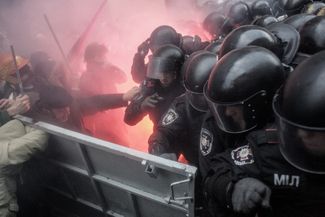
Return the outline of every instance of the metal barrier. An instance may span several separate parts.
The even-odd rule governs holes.
[[[196,168],[191,166],[168,160],[132,149],[107,142],[46,123],[38,122],[32,125],[50,134],[49,145],[45,153],[32,162],[34,177],[40,177],[36,181],[41,182],[42,189],[46,191],[46,200],[49,205],[67,213],[83,217],[107,216],[146,217],[194,217],[194,188]]]

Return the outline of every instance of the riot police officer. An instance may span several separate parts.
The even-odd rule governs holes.
[[[278,22],[278,19],[275,17],[271,15],[266,15],[259,17],[255,18],[251,24],[253,25],[262,26],[260,27],[265,27],[271,24]]]
[[[198,166],[198,144],[201,125],[205,113],[208,109],[208,106],[203,94],[203,87],[208,78],[212,68],[216,62],[216,55],[206,51],[202,51],[187,60],[187,69],[185,73],[184,84],[186,89],[186,93],[176,98],[160,121],[157,128],[149,138],[149,153],[157,155],[168,153],[173,153],[178,156],[180,153],[184,155],[188,162],[193,165]]]
[[[273,109],[278,120],[276,128],[271,129],[267,127],[261,130],[251,132],[247,137],[247,141],[241,146],[214,157],[214,164],[206,181],[206,189],[210,196],[218,201],[219,206],[228,207],[237,212],[244,213],[258,212],[264,209],[262,216],[299,216],[304,217],[308,216],[319,217],[325,215],[324,203],[325,199],[324,185],[325,177],[325,150],[324,146],[325,138],[324,104],[323,102],[325,86],[322,80],[325,75],[325,52],[323,51],[314,55],[302,63],[291,73],[284,86],[274,98],[273,103]]]
[[[241,1],[237,2],[236,2],[230,6],[229,11],[227,12],[225,21],[221,29],[222,29],[223,36],[225,36],[233,30],[241,26],[246,25],[252,22],[254,18],[253,17],[250,10],[249,6],[246,2]]]
[[[261,127],[272,119],[270,102],[275,91],[282,83],[285,77],[281,61],[270,51],[264,48],[255,46],[250,46],[239,49],[233,50],[220,59],[212,71],[205,89],[205,95],[209,105],[210,111],[202,125],[200,140],[200,169],[202,174],[206,175],[211,163],[210,159],[217,153],[222,153],[226,148],[238,146],[244,139],[247,133],[256,128]]]
[[[297,30],[291,26],[286,24],[280,23],[274,23],[264,28],[259,26],[249,25],[242,26],[231,32],[224,40],[219,53],[219,57],[223,56],[230,51],[237,48],[244,47],[250,45],[254,45],[266,48],[270,50],[274,53],[280,58],[282,62],[286,64],[290,64],[295,56],[298,50],[300,41],[300,36]]]
[[[208,32],[209,33],[211,37],[210,39],[213,40],[217,40],[223,34],[221,30],[222,30],[222,27],[225,21],[225,17],[218,12],[212,12],[205,18],[202,24],[204,30]]]
[[[304,5],[308,4],[309,2],[313,2],[310,0],[280,0],[279,2],[279,6],[285,11],[288,16],[291,16],[295,14],[299,14],[302,9],[303,9]]]
[[[157,128],[149,138],[149,153],[161,156],[175,161],[180,154],[182,154],[190,164],[198,167],[198,147],[201,125],[206,112],[208,110],[208,106],[203,94],[203,87],[208,78],[212,68],[216,62],[216,55],[207,51],[202,51],[197,53],[187,60],[187,69],[184,78],[184,84],[186,91],[184,94],[176,98],[160,121]],[[195,192],[196,198],[195,202],[196,210],[196,216],[206,216],[206,209],[203,209],[204,203],[203,195],[201,185],[201,176],[199,172],[197,173]]]
[[[145,63],[145,59],[150,49],[152,53],[154,53],[156,49],[163,45],[170,44],[177,46],[181,45],[180,44],[181,39],[181,35],[177,33],[175,29],[173,27],[165,25],[164,25],[157,27],[151,34],[149,38],[147,39],[141,44],[139,46],[136,54],[134,55],[133,62],[131,69],[131,74],[133,79],[136,83],[140,83],[145,80],[146,75],[147,67]]]
[[[237,49],[230,52],[220,59],[211,73],[205,91],[205,95],[208,102],[211,113],[206,119],[202,126],[200,142],[200,170],[204,177],[209,177],[211,173],[211,167],[214,168],[215,164],[215,156],[230,148],[238,147],[244,143],[247,134],[253,130],[261,128],[267,123],[273,120],[271,105],[273,95],[284,80],[285,76],[281,62],[272,52],[262,47],[249,46],[243,48]],[[228,216],[229,212],[213,202],[215,201],[212,192],[208,191],[208,195],[213,199],[209,199],[209,205],[212,213],[216,216]],[[205,182],[205,186],[209,189],[211,184]],[[216,178],[213,176],[210,180]],[[222,165],[216,165],[222,167]]]
[[[223,57],[226,54],[232,50],[239,48],[244,47],[251,45],[260,46],[270,50],[276,54],[280,59],[282,56],[282,49],[280,41],[278,38],[265,28],[258,26],[250,25],[246,25],[238,28],[230,33],[224,40],[221,46],[219,53],[219,58]]]
[[[137,83],[147,82],[146,79],[146,73],[148,65],[145,62],[145,58],[148,54],[149,50],[153,53],[161,46],[171,44],[169,45],[174,45],[178,47],[182,50],[184,54],[189,55],[194,52],[200,50],[204,49],[208,44],[208,42],[202,42],[200,36],[183,36],[176,31],[172,26],[163,25],[158,27],[151,33],[150,37],[141,44],[138,47],[137,53],[134,56],[132,65],[131,70],[132,79]],[[149,60],[151,57],[149,55]]]
[[[141,92],[127,107],[124,118],[125,123],[133,126],[139,122],[148,114],[154,125],[154,130],[157,126],[158,122],[163,114],[166,112],[169,106],[176,97],[184,93],[184,89],[179,80],[181,67],[182,67],[184,59],[184,55],[180,48],[173,45],[164,45],[157,49],[154,53],[148,64],[147,77],[149,78],[146,82],[146,86],[142,86]]]
[[[207,46],[206,46],[204,50],[209,51],[218,55],[221,48],[221,44],[222,46],[223,39],[219,39],[214,41],[213,41]]]
[[[305,38],[305,34],[310,34],[310,32],[313,32],[313,29],[303,32],[305,33],[300,32],[300,31],[304,24],[315,17],[317,16],[310,14],[297,14],[292,16],[291,16],[284,20],[283,23],[288,24],[294,27],[300,34],[300,41],[299,45],[300,45],[299,49],[294,58],[290,64],[294,68],[306,59],[310,57],[310,54],[306,53],[304,52],[307,52],[303,49],[304,45],[308,42],[304,39],[301,38]]]
[[[301,29],[300,31],[301,39],[300,47],[300,51],[309,54],[314,54],[325,49],[325,36],[324,38],[325,30],[325,17],[323,16],[318,16],[313,18],[307,22],[305,24]]]
[[[291,65],[298,51],[300,43],[300,35],[298,31],[293,27],[290,25],[283,23],[278,22],[270,25],[266,27],[274,35],[280,40],[281,47],[282,52],[281,59],[282,62],[288,65]]]
[[[288,24],[292,26],[298,31],[302,28],[304,24],[316,16],[312,14],[298,14],[291,16],[282,21],[287,24]]]

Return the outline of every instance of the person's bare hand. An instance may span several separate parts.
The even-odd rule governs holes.
[[[9,116],[12,116],[25,113],[26,112],[30,109],[30,101],[28,96],[26,95],[18,95],[15,100],[12,100],[12,101],[7,109]]]
[[[138,87],[134,87],[132,88],[125,93],[123,95],[123,100],[126,101],[130,101],[140,92],[140,88]]]
[[[9,106],[10,100],[8,99],[0,99],[0,110],[4,110],[5,109]]]

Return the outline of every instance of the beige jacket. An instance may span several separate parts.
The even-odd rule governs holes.
[[[5,217],[9,215],[5,213],[7,209],[15,211],[19,210],[18,209],[15,193],[16,191],[16,178],[19,173],[20,168],[21,164],[28,160],[34,154],[39,151],[43,151],[46,147],[48,136],[45,132],[24,125],[21,121],[17,120],[12,120],[0,127],[0,217]]]

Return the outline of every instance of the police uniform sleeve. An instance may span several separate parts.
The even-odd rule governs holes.
[[[228,147],[228,143],[232,143],[227,141],[226,135],[215,125],[215,121],[211,113],[209,112],[208,112],[205,117],[202,124],[201,128],[199,144],[199,152],[198,157],[199,155],[200,173],[201,173],[203,177],[207,175],[208,172],[211,167],[211,160],[216,154],[224,152],[227,148]]]
[[[186,127],[186,120],[184,119],[185,111],[185,106],[183,102],[180,102],[179,98],[176,98],[171,105],[166,113],[162,117],[158,124],[157,128],[150,137],[148,142],[149,146],[148,150],[150,154],[159,155],[166,153],[174,153],[178,156],[179,152],[175,146],[175,142],[179,140],[179,136],[183,134]]]
[[[140,53],[137,53],[134,55],[133,62],[131,69],[131,71],[132,79],[137,83],[141,83],[144,79],[145,81],[146,71],[146,67],[147,69],[144,58]]]
[[[109,109],[113,109],[122,107],[127,106],[128,102],[123,100],[123,94],[106,94],[102,95],[98,95],[85,98],[76,99],[80,107],[81,112],[85,115],[90,114]]]
[[[211,158],[211,167],[205,179],[204,184],[205,191],[208,197],[216,201],[219,207],[228,208],[231,206],[231,197],[234,183],[243,178],[249,177],[260,178],[260,166],[253,154],[253,147],[248,144],[246,145],[240,146],[234,149],[230,149],[222,153],[218,154]]]
[[[7,165],[12,165],[22,163],[28,160],[33,155],[37,152],[42,151],[46,148],[48,137],[47,133],[37,129],[27,126],[21,127],[22,123],[17,120],[8,123],[2,131],[5,132],[5,137],[2,141],[0,153],[0,165],[4,166]],[[18,130],[15,132],[9,132],[14,130]]]
[[[145,97],[141,97],[139,100],[138,98],[136,99],[131,101],[131,102],[126,108],[124,116],[124,122],[129,125],[132,126],[136,125],[139,122],[147,115],[147,113],[141,110],[141,105]]]

